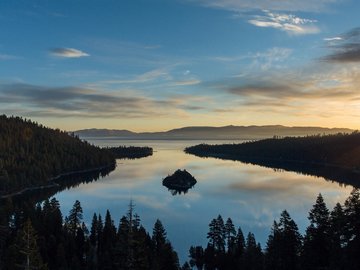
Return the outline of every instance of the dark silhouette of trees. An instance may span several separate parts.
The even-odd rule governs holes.
[[[331,246],[330,237],[330,214],[321,194],[319,194],[317,198],[315,203],[309,213],[309,218],[310,224],[306,230],[304,238],[304,243],[302,259],[303,261],[303,269],[327,269],[329,266],[330,244]]]
[[[0,196],[16,192],[26,189],[30,190],[40,186],[53,186],[54,182],[60,175],[69,174],[80,171],[93,170],[97,168],[102,168],[114,166],[115,160],[112,153],[104,149],[91,145],[87,142],[81,140],[76,136],[63,131],[47,128],[34,122],[18,117],[8,117],[4,115],[0,115]]]
[[[120,220],[117,228],[108,210],[103,220],[100,214],[93,214],[90,230],[86,227],[82,219],[82,208],[80,202],[76,201],[67,218],[63,219],[58,201],[54,198],[35,205],[24,204],[20,209],[8,202],[0,205],[0,214],[1,249],[0,255],[1,269],[90,269],[97,270],[110,269],[141,270],[150,269],[154,270],[165,269],[217,269],[221,270],[234,269],[266,270],[275,269],[322,269],[337,270],[348,269],[352,270],[359,269],[360,209],[360,192],[355,188],[343,205],[338,203],[330,213],[321,194],[317,198],[315,203],[309,213],[309,224],[303,237],[299,232],[297,225],[285,209],[278,220],[274,222],[264,251],[256,240],[253,233],[247,232],[246,240],[240,227],[236,232],[234,223],[229,217],[225,223],[220,214],[209,223],[208,242],[207,247],[193,246],[189,248],[189,260],[180,267],[177,255],[167,237],[166,231],[160,220],[156,220],[151,235],[142,227],[139,216],[134,212],[134,205],[131,201],[128,211]]]
[[[179,265],[178,258],[176,253],[173,249],[171,243],[167,240],[166,236],[166,232],[160,220],[156,220],[154,225],[152,237],[153,249],[153,262],[152,269],[160,269],[164,270],[179,269]]]
[[[159,219],[154,226],[152,238],[141,224],[139,216],[134,211],[134,206],[131,201],[127,214],[121,218],[119,228],[115,226],[110,212],[106,211],[104,222],[100,215],[94,214],[92,219],[90,231],[82,221],[82,208],[79,201],[75,202],[67,217],[63,220],[57,199],[53,198],[35,206],[23,207],[21,211],[12,214],[17,221],[7,225],[6,229],[8,233],[3,236],[4,246],[0,254],[1,269],[92,269],[96,270],[111,269],[146,270],[151,269],[180,269],[178,257],[166,235],[166,231]],[[0,206],[0,210],[5,209]]]
[[[237,160],[243,162],[261,165],[267,167],[283,169],[313,175],[320,176],[341,183],[349,184],[356,187],[360,187],[359,179],[360,169],[360,133],[356,131],[350,134],[321,135],[301,137],[291,137],[267,139],[236,144],[211,145],[203,144],[193,146],[185,148],[186,153],[193,154],[202,157],[213,157],[223,159]]]
[[[268,239],[266,248],[265,253],[265,263],[266,269],[276,269],[280,270],[284,269],[299,269],[299,256],[301,251],[302,243],[302,238],[299,232],[296,224],[291,218],[288,212],[285,209],[281,214],[280,221],[278,222],[274,221],[272,229]]]
[[[123,158],[132,159],[141,158],[153,155],[153,149],[150,147],[144,147],[126,146],[120,146],[116,147],[106,147],[105,149],[109,151],[113,154],[115,158],[120,159],[125,159]]]

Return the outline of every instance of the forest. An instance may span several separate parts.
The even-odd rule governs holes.
[[[269,139],[245,142],[240,144],[231,144],[213,145],[203,144],[187,147],[184,151],[189,154],[193,154],[200,157],[213,157],[223,159],[235,160],[247,163],[257,164],[263,166],[299,172],[301,173],[319,176],[338,182],[351,185],[356,187],[360,187],[360,133],[356,131],[350,134],[321,135],[301,137],[286,137],[282,138],[276,137]]]
[[[131,200],[126,214],[120,219],[117,228],[109,210],[104,216],[94,213],[91,224],[87,226],[83,220],[83,210],[80,202],[76,201],[67,216],[63,218],[57,198],[47,199],[35,205],[28,203],[19,207],[13,205],[11,199],[6,200],[0,207],[0,269],[151,269],[185,269],[246,269],[251,270],[326,269],[333,270],[348,269],[352,270],[360,269],[360,258],[358,253],[360,249],[360,189],[354,189],[343,205],[337,203],[333,210],[329,210],[321,194],[317,198],[308,215],[309,224],[303,236],[299,231],[298,226],[286,210],[282,211],[279,220],[274,221],[264,249],[257,241],[254,234],[250,232],[245,236],[240,226],[236,228],[230,217],[225,220],[219,215],[210,221],[207,236],[208,242],[206,247],[192,245],[189,249],[189,259],[180,266],[177,254],[167,236],[166,230],[160,220],[156,220],[151,235],[141,224],[140,217],[135,212],[134,204]]]
[[[145,157],[150,156],[153,154],[153,150],[151,147],[147,147],[125,146],[120,146],[116,147],[106,147],[105,149],[109,151],[113,154],[115,158],[120,159],[125,159],[123,158],[130,159],[142,158]]]
[[[107,167],[114,166],[115,160],[112,154],[108,151],[92,145],[81,139],[64,131],[50,129],[29,120],[23,119],[19,117],[8,117],[2,114],[0,117],[0,195],[6,194],[26,188],[46,185],[50,183],[52,179],[64,174],[68,174],[75,171],[92,170],[96,168],[101,169]]]

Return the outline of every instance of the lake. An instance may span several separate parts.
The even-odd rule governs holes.
[[[337,202],[343,203],[350,193],[353,187],[347,187],[327,181],[323,178],[276,170],[234,161],[210,158],[206,159],[183,153],[185,147],[202,143],[202,141],[130,141],[111,139],[91,139],[91,143],[101,146],[117,146],[121,145],[148,146],[153,147],[154,152],[153,156],[135,160],[117,160],[117,168],[107,176],[89,184],[81,184],[77,187],[62,191],[54,196],[60,201],[62,211],[64,216],[68,214],[75,200],[80,200],[84,213],[84,219],[90,230],[91,219],[94,213],[100,213],[104,217],[108,208],[117,227],[121,217],[126,214],[131,199],[135,205],[135,212],[140,216],[142,225],[151,233],[154,224],[157,218],[161,220],[167,232],[168,238],[178,253],[181,263],[188,259],[188,250],[191,245],[201,245],[206,246],[207,240],[208,225],[212,219],[221,214],[224,220],[231,217],[236,227],[241,227],[245,236],[251,230],[264,248],[274,219],[278,219],[282,210],[286,209],[297,224],[302,234],[308,225],[307,215],[320,192],[323,196],[330,211]],[[162,186],[162,179],[178,169],[185,169],[197,179],[197,184],[185,194],[173,195],[166,187]],[[235,141],[205,141],[205,143],[231,143]]]

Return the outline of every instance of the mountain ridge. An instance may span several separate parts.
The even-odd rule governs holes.
[[[245,139],[256,139],[267,138],[275,136],[285,137],[286,136],[301,136],[323,134],[350,133],[354,131],[354,130],[346,128],[329,128],[310,126],[305,127],[299,126],[267,125],[260,126],[256,125],[246,126],[240,126],[228,125],[226,126],[217,127],[211,126],[190,126],[172,129],[166,131],[152,132],[135,132],[124,129],[100,129],[94,128],[78,130],[73,132],[80,137],[88,138],[89,137],[115,137],[121,139],[208,139],[217,140],[234,139],[238,140]]]

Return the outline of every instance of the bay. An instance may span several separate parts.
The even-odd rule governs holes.
[[[274,219],[278,219],[282,210],[286,209],[298,225],[302,234],[308,224],[307,215],[320,192],[323,196],[330,210],[338,202],[343,203],[353,188],[328,181],[323,178],[276,170],[234,161],[209,158],[201,158],[182,152],[185,147],[201,143],[203,141],[153,141],[105,139],[91,139],[91,143],[101,146],[117,146],[121,145],[146,146],[154,147],[154,156],[133,160],[117,160],[117,168],[107,176],[96,181],[63,191],[54,196],[60,201],[62,213],[66,216],[76,199],[82,203],[86,225],[90,228],[91,220],[93,213],[99,213],[104,217],[108,208],[117,227],[121,217],[126,214],[131,199],[135,205],[135,212],[139,214],[142,224],[150,233],[156,220],[160,218],[167,231],[168,238],[179,255],[181,263],[188,259],[188,250],[191,245],[206,245],[207,241],[206,236],[211,219],[215,218],[220,214],[225,220],[229,217],[233,220],[234,224],[241,227],[245,235],[250,231],[254,233],[257,239],[264,248]],[[197,184],[185,194],[173,195],[166,187],[162,186],[162,179],[178,169],[185,169],[197,179]],[[204,143],[232,143],[235,141],[204,141]]]

